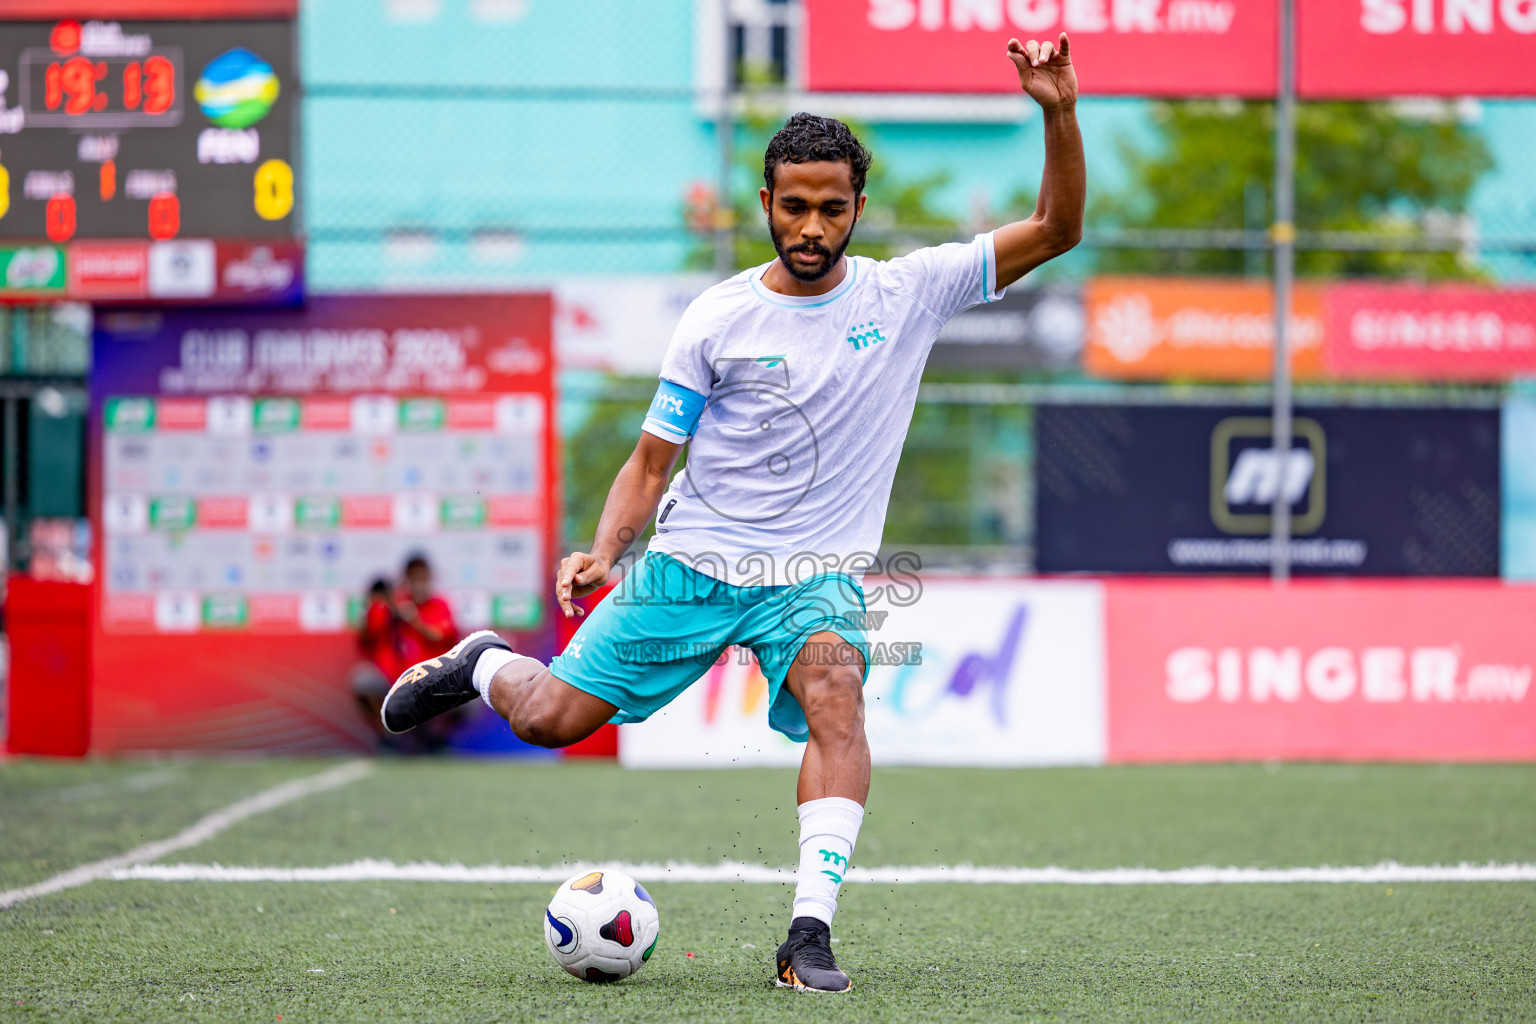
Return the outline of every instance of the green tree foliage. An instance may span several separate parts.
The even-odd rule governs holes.
[[[595,400],[589,415],[575,434],[564,443],[564,479],[562,491],[566,543],[584,547],[591,543],[608,493],[618,472],[636,445],[649,401],[636,399],[599,398]],[[655,381],[636,381],[640,388],[653,387]],[[653,525],[643,535],[648,538]],[[645,547],[643,538],[637,549]]]
[[[1409,237],[1453,232],[1466,210],[1473,186],[1494,163],[1482,138],[1453,116],[1406,116],[1386,103],[1305,103],[1298,108],[1296,202],[1298,229],[1381,233]],[[1162,144],[1147,152],[1124,140],[1120,146],[1128,185],[1094,204],[1092,223],[1099,228],[1262,229],[1272,220],[1274,106],[1269,103],[1225,101],[1156,104],[1151,114]],[[1392,253],[1301,250],[1297,255],[1297,272],[1306,276],[1469,277],[1477,273],[1455,253]],[[1105,250],[1098,259],[1098,269],[1111,272],[1225,274],[1267,271],[1267,262],[1232,250]]]

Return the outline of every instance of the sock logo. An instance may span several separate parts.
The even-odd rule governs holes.
[[[847,866],[848,858],[833,851],[822,849],[817,850],[823,857],[824,863],[832,863],[841,868]],[[842,874],[831,870],[824,869],[820,872],[832,878],[834,882],[840,884],[843,879]]]

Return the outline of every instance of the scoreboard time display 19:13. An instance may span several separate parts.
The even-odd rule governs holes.
[[[128,238],[164,240],[180,237],[278,239],[294,237],[297,187],[293,164],[295,122],[294,37],[292,21],[125,21],[64,19],[55,21],[0,22],[0,238],[66,242],[76,238]]]

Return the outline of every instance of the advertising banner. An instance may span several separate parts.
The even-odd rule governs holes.
[[[1428,380],[1502,380],[1518,374],[1536,373],[1536,289],[1496,289],[1462,285],[1411,286],[1407,285],[1341,284],[1329,287],[1327,298],[1327,366],[1339,376]]]
[[[1163,96],[1270,96],[1275,89],[1278,15],[1275,0],[806,0],[806,81],[810,91],[836,91],[1008,93],[1018,91],[1018,78],[1004,51],[1009,36],[1054,40],[1064,30],[1080,45],[1072,54],[1087,93]]]
[[[1102,587],[1090,582],[929,579],[900,583],[869,577],[865,587],[872,663],[866,686],[866,727],[875,764],[1009,765],[1098,763],[1104,758]],[[768,729],[767,684],[751,655],[734,648],[679,699],[644,724],[621,726],[620,756],[624,764],[637,767],[688,766],[798,765],[805,748]]]
[[[1084,342],[1084,310],[1081,290],[1068,287],[1029,288],[1017,287],[1007,290],[1001,299],[963,311],[944,325],[929,358],[928,365],[943,368],[1033,370],[1056,372],[1075,370],[1079,365]]]
[[[807,86],[814,91],[853,91],[1006,93],[1018,89],[1001,50],[1010,36],[1053,40],[1064,30],[1079,44],[1073,55],[1087,95],[1123,94],[1168,97],[1232,96],[1270,98],[1277,91],[1277,0],[806,0]],[[1411,95],[1462,96],[1531,96],[1536,90],[1529,68],[1536,64],[1536,0],[1301,0],[1297,5],[1298,92],[1305,99],[1347,98],[1364,99]]]
[[[1350,760],[1528,760],[1536,758],[1536,694],[1530,685],[1536,660],[1536,632],[1520,626],[1536,621],[1536,588],[1467,581],[1302,581],[1279,589],[1264,581],[1126,581],[1105,583],[1110,762],[1258,760],[1268,758]]]
[[[570,276],[549,283],[555,302],[554,341],[560,367],[633,376],[654,376],[659,372],[667,348],[686,307],[716,280],[709,275],[676,274],[672,275]]]
[[[65,251],[62,247],[49,245],[23,246],[0,245],[0,299],[43,300],[64,298],[67,282]]]
[[[1109,276],[1091,279],[1083,288],[1088,331],[1083,363],[1090,374],[1121,379],[1177,379],[1231,381],[1268,380],[1272,374],[1274,333],[1273,294],[1269,283],[1237,280]],[[1321,369],[1324,338],[1324,290],[1304,283],[1295,288],[1291,339],[1293,372],[1300,378],[1317,377]]]
[[[68,15],[78,18],[125,18],[193,20],[219,18],[242,19],[290,19],[297,16],[298,0],[6,0],[5,10],[6,16],[18,19],[54,19]]]
[[[1460,96],[1529,96],[1536,92],[1536,0],[1301,0],[1298,6],[1298,90],[1304,98],[1377,98],[1409,95]]]
[[[99,313],[92,380],[91,481],[99,549],[94,702],[95,749],[312,749],[369,738],[345,688],[348,667],[358,659],[352,630],[371,580],[398,575],[407,555],[425,554],[462,630],[491,626],[534,634],[540,629],[557,511],[555,450],[551,427],[550,301],[547,295],[479,296],[316,298],[303,310]]]
[[[1270,510],[1281,485],[1292,502],[1290,561],[1297,573],[1392,576],[1497,576],[1500,567],[1500,413],[1492,409],[1297,408],[1293,447],[1282,461],[1273,450],[1268,409],[1235,407],[1091,406],[1047,405],[1037,408],[1037,568],[1042,572],[1179,573],[1267,573],[1270,560]]]

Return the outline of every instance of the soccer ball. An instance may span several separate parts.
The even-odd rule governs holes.
[[[655,903],[646,890],[628,875],[616,870],[597,870],[577,876],[560,885],[548,906],[544,924],[547,944],[556,962],[575,977],[594,983],[617,981],[639,971],[655,950],[659,933],[659,914]]]

